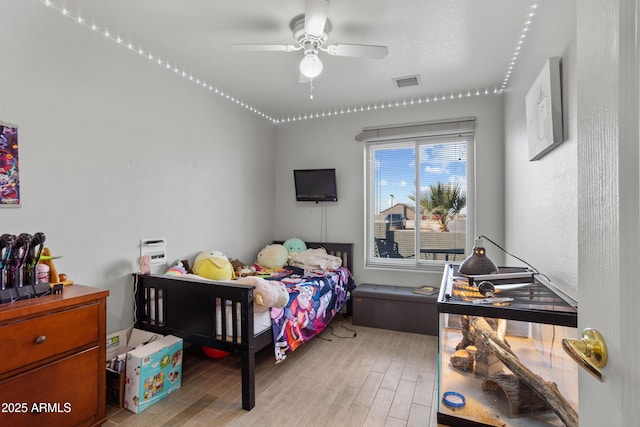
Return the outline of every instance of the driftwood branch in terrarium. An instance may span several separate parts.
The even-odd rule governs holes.
[[[481,341],[490,348],[505,366],[545,400],[567,427],[578,427],[578,414],[572,406],[560,392],[557,386],[554,382],[548,382],[528,369],[511,350],[504,343],[495,333],[488,324],[482,317],[472,317],[471,322],[476,339]]]

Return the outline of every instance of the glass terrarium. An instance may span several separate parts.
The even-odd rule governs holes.
[[[466,276],[459,274],[457,265],[447,264],[445,269],[438,299],[439,326],[438,423],[451,426],[578,426],[578,366],[563,350],[561,341],[564,337],[577,338],[577,303],[569,297],[539,281],[530,269],[501,267],[498,274],[478,276]]]

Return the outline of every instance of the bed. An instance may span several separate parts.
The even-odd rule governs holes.
[[[339,257],[342,261],[342,268],[324,274],[312,274],[302,280],[294,276],[280,279],[289,290],[290,302],[283,310],[254,313],[253,296],[254,287],[228,282],[214,282],[177,276],[134,274],[135,316],[135,327],[141,329],[165,335],[169,334],[177,336],[192,344],[205,346],[239,355],[241,360],[242,392],[242,409],[251,410],[255,405],[255,354],[268,346],[273,346],[276,363],[281,361],[301,344],[321,332],[331,319],[345,307],[347,316],[353,312],[350,293],[355,287],[351,274],[353,244],[306,242],[308,249],[324,248],[328,254]],[[300,302],[303,295],[314,295],[318,305],[305,309],[305,304]]]

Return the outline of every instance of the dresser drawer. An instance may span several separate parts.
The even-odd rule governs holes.
[[[48,364],[1,382],[0,389],[3,393],[0,404],[0,418],[2,425],[15,427],[24,426],[68,426],[91,425],[102,418],[103,414],[98,413],[100,399],[104,400],[104,394],[99,392],[99,375],[105,375],[105,369],[99,365],[99,349],[96,347]]]
[[[99,308],[98,304],[91,304],[83,307],[50,313],[49,315],[2,325],[0,329],[0,352],[2,359],[0,366],[0,374],[46,359],[53,356],[62,354],[81,347],[98,344],[98,318]]]

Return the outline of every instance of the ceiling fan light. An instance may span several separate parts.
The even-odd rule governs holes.
[[[320,75],[323,69],[323,65],[317,54],[307,54],[301,61],[299,66],[300,72],[303,76],[311,79],[316,77]]]

